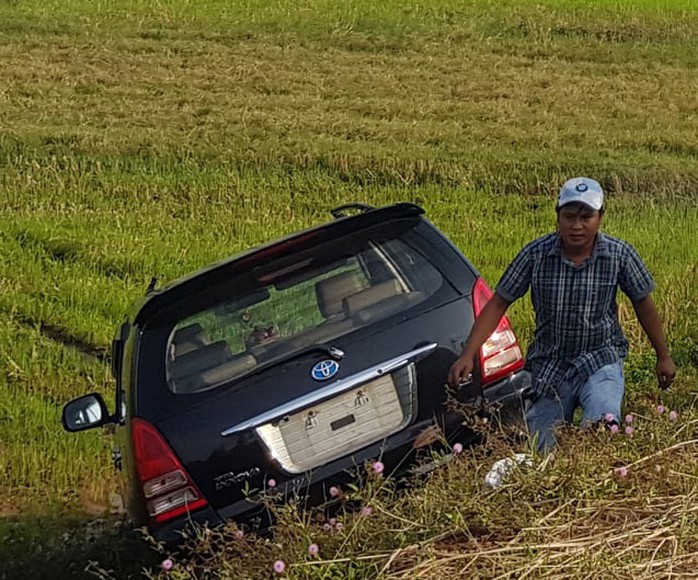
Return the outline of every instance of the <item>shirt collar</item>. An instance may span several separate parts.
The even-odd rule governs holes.
[[[606,237],[603,233],[599,232],[597,236],[597,240],[595,246],[594,252],[592,253],[592,257],[595,255],[601,257],[609,257],[610,255],[609,245]]]
[[[550,255],[557,255],[562,256],[561,245],[561,241],[559,233],[555,233],[551,244],[550,242],[549,248],[547,254]]]

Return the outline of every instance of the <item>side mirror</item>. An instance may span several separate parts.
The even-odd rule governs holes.
[[[64,406],[62,414],[62,423],[65,430],[71,432],[76,432],[98,427],[110,422],[110,417],[105,403],[100,394],[92,393],[72,400]]]

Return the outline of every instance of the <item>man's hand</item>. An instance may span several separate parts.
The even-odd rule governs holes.
[[[667,356],[658,359],[655,370],[658,381],[659,388],[663,390],[667,389],[673,381],[676,375],[676,367],[671,357]]]
[[[487,339],[494,331],[510,304],[500,296],[495,293],[488,301],[474,323],[461,355],[452,366],[449,372],[448,382],[453,387],[457,387],[460,383],[468,380],[474,367],[474,360],[477,352]]]
[[[457,359],[451,367],[449,373],[449,378],[448,380],[450,385],[455,388],[462,382],[468,380],[472,372],[474,365],[473,356],[469,356],[464,354]]]

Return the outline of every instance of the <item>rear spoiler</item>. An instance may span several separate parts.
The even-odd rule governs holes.
[[[150,292],[135,313],[133,325],[137,325],[161,309],[230,278],[265,261],[270,255],[284,252],[295,246],[329,237],[338,237],[397,219],[421,216],[425,213],[422,207],[409,203],[402,203],[376,208],[360,203],[351,203],[336,208],[331,212],[335,219],[315,227],[297,232],[285,237],[251,249],[243,253],[206,267]],[[360,211],[355,215],[346,215],[353,210]]]

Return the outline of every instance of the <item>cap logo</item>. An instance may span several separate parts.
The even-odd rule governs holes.
[[[587,184],[582,182],[583,183],[578,183],[575,187],[575,189],[579,192],[585,192],[589,189],[588,188]]]

